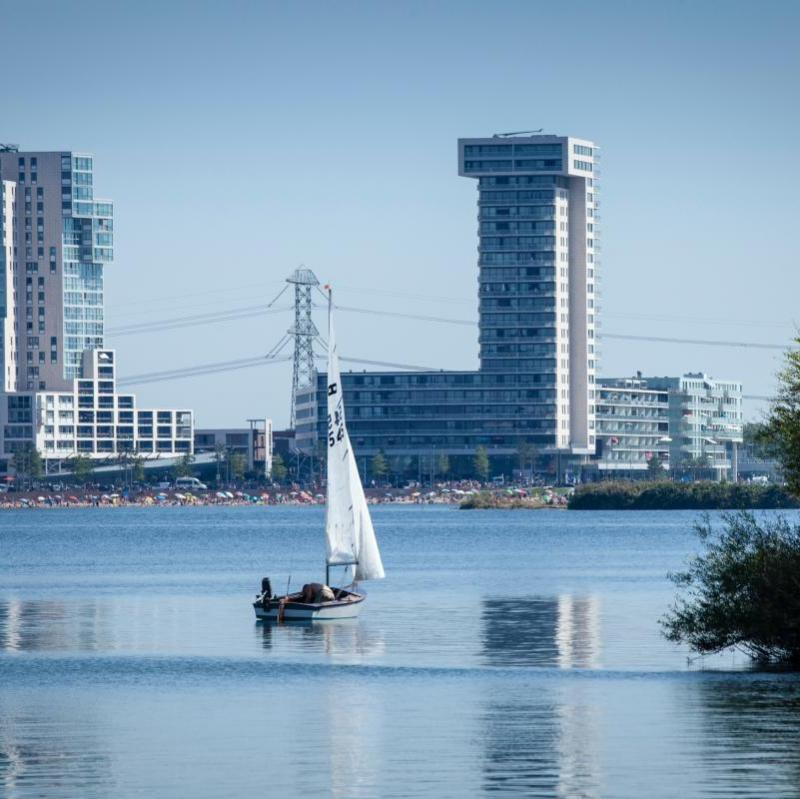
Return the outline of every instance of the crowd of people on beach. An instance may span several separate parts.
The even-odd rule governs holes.
[[[324,487],[276,486],[236,489],[230,488],[199,491],[181,491],[173,487],[165,488],[142,486],[131,488],[108,485],[68,486],[50,486],[0,493],[0,509],[26,509],[76,507],[117,507],[128,506],[151,507],[186,506],[212,506],[325,505]],[[463,480],[424,486],[416,483],[411,483],[401,488],[386,486],[373,486],[366,488],[367,500],[370,504],[442,504],[458,506],[466,499],[487,489],[475,480]],[[531,490],[524,487],[493,487],[488,490],[499,496],[527,497]],[[557,504],[559,496],[554,494],[553,504]]]

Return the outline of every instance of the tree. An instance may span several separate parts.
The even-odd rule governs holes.
[[[410,458],[402,456],[396,456],[388,459],[390,472],[395,483],[399,483],[405,474],[410,464]]]
[[[476,475],[480,480],[485,481],[488,479],[490,471],[490,464],[487,449],[483,446],[478,446],[475,453],[473,461],[473,468]]]
[[[436,474],[444,478],[449,473],[451,467],[449,458],[446,453],[438,453],[436,464]]]
[[[12,464],[15,472],[22,483],[26,483],[33,479],[38,479],[43,474],[43,469],[42,458],[35,446],[31,443],[26,443],[13,454]]]
[[[655,454],[648,460],[647,467],[648,478],[655,480],[663,480],[665,477],[662,458],[658,454]]]
[[[751,512],[742,511],[723,515],[723,530],[718,535],[707,515],[695,528],[706,550],[691,560],[685,572],[669,575],[673,582],[684,591],[661,621],[665,636],[671,641],[687,643],[696,653],[709,654],[732,648],[741,650],[757,661],[788,663],[800,668],[800,593],[797,589],[797,576],[800,572],[800,525],[790,525],[786,518],[764,519],[759,523]]]
[[[778,376],[778,392],[772,403],[763,428],[758,438],[762,445],[770,448],[781,464],[785,480],[790,491],[794,494],[800,496],[800,349],[795,348],[788,351],[784,357],[784,367]],[[793,341],[800,347],[800,336]]]
[[[282,457],[279,453],[275,453],[272,458],[271,477],[273,481],[280,484],[287,478],[287,470]]]
[[[373,479],[382,480],[390,470],[386,459],[382,451],[378,451],[373,457],[371,461],[370,468]]]
[[[132,463],[132,480],[135,482],[141,483],[145,481],[146,476],[144,463],[145,459],[141,456],[133,456]]]
[[[234,451],[229,456],[231,475],[235,481],[241,481],[244,477],[247,465],[247,461],[245,456],[243,453]]]
[[[216,481],[218,485],[221,483],[221,475],[222,465],[225,459],[226,452],[224,444],[217,442],[214,449],[214,455],[216,466]]]
[[[84,455],[78,455],[71,459],[69,464],[74,477],[77,483],[82,485],[86,483],[92,475],[94,468],[92,459],[88,456]]]
[[[704,472],[707,472],[711,467],[708,455],[704,453],[700,456],[696,458],[687,453],[683,453],[679,462],[678,468],[681,473],[690,475],[693,480],[697,480],[701,478]]]
[[[517,457],[520,470],[524,472],[527,470],[533,471],[536,457],[536,448],[532,443],[525,441],[520,441],[518,448]]]
[[[185,453],[177,462],[173,468],[173,473],[175,478],[192,476],[192,465],[194,461],[194,457],[189,453]]]
[[[776,448],[767,435],[767,425],[759,422],[749,422],[743,424],[743,448],[750,453],[752,457],[761,460],[777,459],[778,453]]]

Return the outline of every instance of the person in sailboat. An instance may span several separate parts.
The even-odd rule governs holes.
[[[300,602],[308,604],[314,604],[323,602],[334,601],[335,597],[334,592],[331,587],[320,583],[308,583],[303,586],[301,594]]]

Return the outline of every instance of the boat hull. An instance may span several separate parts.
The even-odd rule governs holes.
[[[334,589],[340,598],[329,602],[313,603],[304,603],[297,601],[293,601],[291,597],[273,597],[265,602],[260,598],[253,602],[254,611],[257,620],[271,621],[319,621],[343,619],[357,617],[366,595],[351,591],[338,590]],[[281,615],[281,606],[283,602],[283,612]]]

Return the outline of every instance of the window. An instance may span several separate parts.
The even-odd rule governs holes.
[[[575,144],[573,147],[573,153],[578,155],[589,156],[591,157],[594,154],[592,148],[583,145],[579,145]]]
[[[593,168],[591,163],[580,160],[573,160],[573,167],[578,170],[592,172]]]

